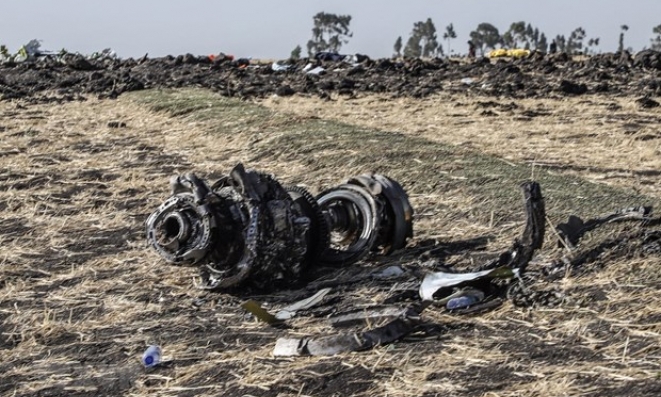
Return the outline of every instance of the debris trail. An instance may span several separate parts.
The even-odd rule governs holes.
[[[238,59],[222,54],[214,57],[190,55],[168,56],[159,58],[121,59],[104,53],[90,58],[79,54],[47,55],[24,62],[0,62],[0,96],[3,100],[26,98],[36,101],[67,101],[81,99],[80,94],[94,94],[102,98],[116,98],[125,92],[154,88],[202,87],[211,89],[225,96],[244,98],[264,98],[272,95],[289,96],[297,93],[315,95],[326,98],[336,94],[350,96],[362,93],[383,93],[418,98],[441,92],[468,92],[479,95],[518,98],[545,97],[552,93],[564,96],[609,93],[620,93],[642,96],[640,107],[659,106],[649,96],[656,96],[655,72],[661,69],[659,52],[645,49],[634,57],[609,53],[596,55],[580,60],[564,54],[546,55],[536,52],[525,58],[507,60],[482,58],[468,61],[407,59],[403,60],[373,59],[363,55],[305,59],[295,62],[257,62],[246,59]],[[626,83],[634,79],[638,81],[650,81],[640,86]],[[58,91],[54,97],[49,91]]]

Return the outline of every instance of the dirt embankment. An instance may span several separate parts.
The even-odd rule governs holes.
[[[547,55],[539,54],[523,59],[433,60],[402,60],[358,58],[362,62],[315,61],[314,65],[324,69],[321,73],[312,74],[306,59],[286,64],[284,71],[278,71],[269,63],[250,63],[246,60],[231,61],[221,57],[214,59],[190,55],[174,57],[130,59],[123,60],[111,58],[92,60],[74,54],[58,60],[54,57],[39,58],[36,62],[18,64],[8,63],[0,65],[0,97],[4,100],[29,97],[33,100],[80,100],[80,94],[95,94],[102,98],[113,98],[124,92],[153,88],[174,87],[202,87],[209,88],[226,96],[244,98],[263,97],[275,94],[287,96],[297,93],[316,95],[326,99],[333,94],[352,96],[361,93],[386,93],[396,96],[425,97],[441,91],[474,93],[482,95],[521,98],[607,93],[645,97],[659,95],[661,90],[658,78],[661,68],[661,56],[658,52],[647,50],[632,56],[628,54],[608,54],[577,58],[561,54]],[[645,106],[657,106],[656,102],[649,100]],[[58,93],[44,97],[43,92]]]

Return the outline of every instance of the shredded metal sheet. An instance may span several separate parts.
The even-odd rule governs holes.
[[[459,287],[477,281],[485,279],[504,278],[511,278],[519,274],[518,269],[511,269],[504,267],[496,269],[470,273],[463,273],[457,274],[441,272],[431,273],[424,277],[419,290],[421,299],[424,301],[434,299],[434,294],[441,289]]]
[[[274,356],[329,356],[354,351],[360,351],[367,350],[379,345],[389,344],[409,334],[421,324],[420,314],[430,303],[425,303],[412,306],[401,316],[380,327],[368,331],[344,334],[306,338],[278,338],[273,352]]]
[[[322,302],[325,297],[331,290],[331,288],[324,288],[312,296],[294,303],[281,309],[275,314],[275,318],[279,320],[287,320],[294,317],[298,311],[307,309],[312,307]]]

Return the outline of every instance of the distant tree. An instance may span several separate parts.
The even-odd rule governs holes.
[[[402,38],[403,37],[399,36],[396,41],[394,45],[394,50],[395,54],[393,54],[397,57],[399,57],[401,56],[402,46],[403,46],[402,42]]]
[[[452,51],[451,52],[451,47],[450,42],[452,39],[456,39],[457,36],[452,23],[450,23],[446,28],[445,32],[443,35],[443,40],[444,38],[447,42],[448,55],[450,55]]]
[[[320,51],[327,51],[338,52],[343,44],[348,43],[348,39],[353,35],[349,28],[352,17],[349,15],[339,15],[322,12],[318,12],[313,18],[312,39],[308,41],[307,46],[308,54],[311,56]]]
[[[563,53],[561,52],[566,52],[567,48],[566,44],[568,42],[567,41],[564,35],[557,35],[555,39],[554,40],[556,44],[558,52]]]
[[[586,54],[592,54],[590,55],[596,54],[596,47],[598,47],[600,42],[600,38],[596,37],[598,38],[592,38],[588,40],[587,46],[585,50]]]
[[[502,43],[505,47],[510,48],[519,48],[519,44],[524,47],[526,42],[529,48],[529,42],[526,29],[526,23],[522,21],[512,23],[507,31],[503,34],[502,39]]]
[[[569,37],[566,42],[565,51],[570,54],[578,54],[582,52],[583,46],[583,41],[587,35],[585,31],[581,26],[572,31]]]
[[[442,53],[442,48],[438,42],[435,25],[429,17],[424,25],[423,45],[422,47],[423,57],[429,57],[436,56],[440,50]]]
[[[523,48],[529,50],[536,50],[542,52],[546,52],[549,44],[546,35],[537,28],[528,23],[521,21],[512,23],[507,31],[503,34],[501,39],[503,46],[510,48]]]
[[[442,48],[439,44],[437,39],[436,28],[430,17],[424,22],[420,21],[415,23],[410,36],[404,49],[404,56],[409,57],[432,57],[437,56],[442,52]]]
[[[526,36],[527,40],[524,46],[527,49],[539,51],[543,53],[547,53],[548,43],[546,35],[537,28],[533,28],[529,23],[526,29]]]
[[[410,58],[418,58],[422,55],[422,51],[420,31],[421,27],[417,24],[421,24],[417,21],[414,25],[414,28],[409,37],[403,51],[403,56]]]
[[[301,58],[302,49],[300,45],[298,45],[291,51],[290,58],[296,60],[297,60]]]
[[[515,46],[515,40],[511,32],[507,31],[502,35],[501,40],[501,42],[504,47],[510,48],[514,48]]]
[[[538,40],[535,45],[535,50],[539,51],[546,54],[549,43],[548,43],[546,35],[543,33],[541,33]]]
[[[438,45],[435,52],[434,56],[437,57],[443,57],[445,54],[445,52],[442,45],[440,44],[438,44]],[[448,55],[449,57],[449,54]]]
[[[487,23],[480,23],[474,31],[470,32],[471,41],[479,51],[481,56],[484,56],[485,50],[490,49],[495,49],[496,46],[501,43],[501,37],[498,29],[494,25]]]
[[[629,29],[628,25],[625,24],[620,26],[621,31],[619,37],[618,52],[620,52],[620,53],[624,51],[624,33],[629,30]]]
[[[652,50],[661,51],[661,24],[653,28],[653,33],[657,35],[655,37],[651,39],[651,48]]]
[[[532,49],[536,50],[538,49],[539,41],[541,40],[539,28],[534,28],[534,30],[530,24],[527,25],[526,31],[527,37],[531,40],[525,45],[527,45],[526,49]],[[545,52],[545,47],[544,50]]]
[[[8,48],[4,45],[0,45],[0,62],[3,62],[8,61],[11,59],[11,55],[9,52]]]

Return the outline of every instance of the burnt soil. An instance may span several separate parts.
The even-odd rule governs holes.
[[[0,65],[0,98],[5,100],[29,97],[34,101],[43,100],[59,101],[80,99],[80,94],[93,94],[101,98],[116,98],[120,93],[153,88],[205,87],[228,97],[249,98],[261,98],[274,94],[288,96],[296,94],[311,94],[326,98],[334,94],[349,96],[367,93],[385,93],[396,96],[425,97],[443,91],[455,92],[468,91],[489,96],[503,96],[515,98],[537,98],[553,96],[573,96],[589,94],[633,95],[641,98],[641,106],[656,107],[659,103],[647,97],[661,94],[658,78],[661,71],[661,57],[658,52],[647,50],[634,55],[609,53],[590,57],[571,57],[566,54],[545,55],[538,53],[523,59],[428,60],[412,59],[404,60],[357,58],[362,62],[312,61],[326,70],[322,75],[310,75],[302,70],[309,60],[289,61],[290,71],[280,72],[272,71],[271,64],[217,57],[212,61],[209,57],[189,55],[134,59],[86,59],[79,55],[68,55],[62,59],[51,56],[40,58],[35,62],[15,64],[7,63]],[[56,93],[44,99],[43,92]]]

